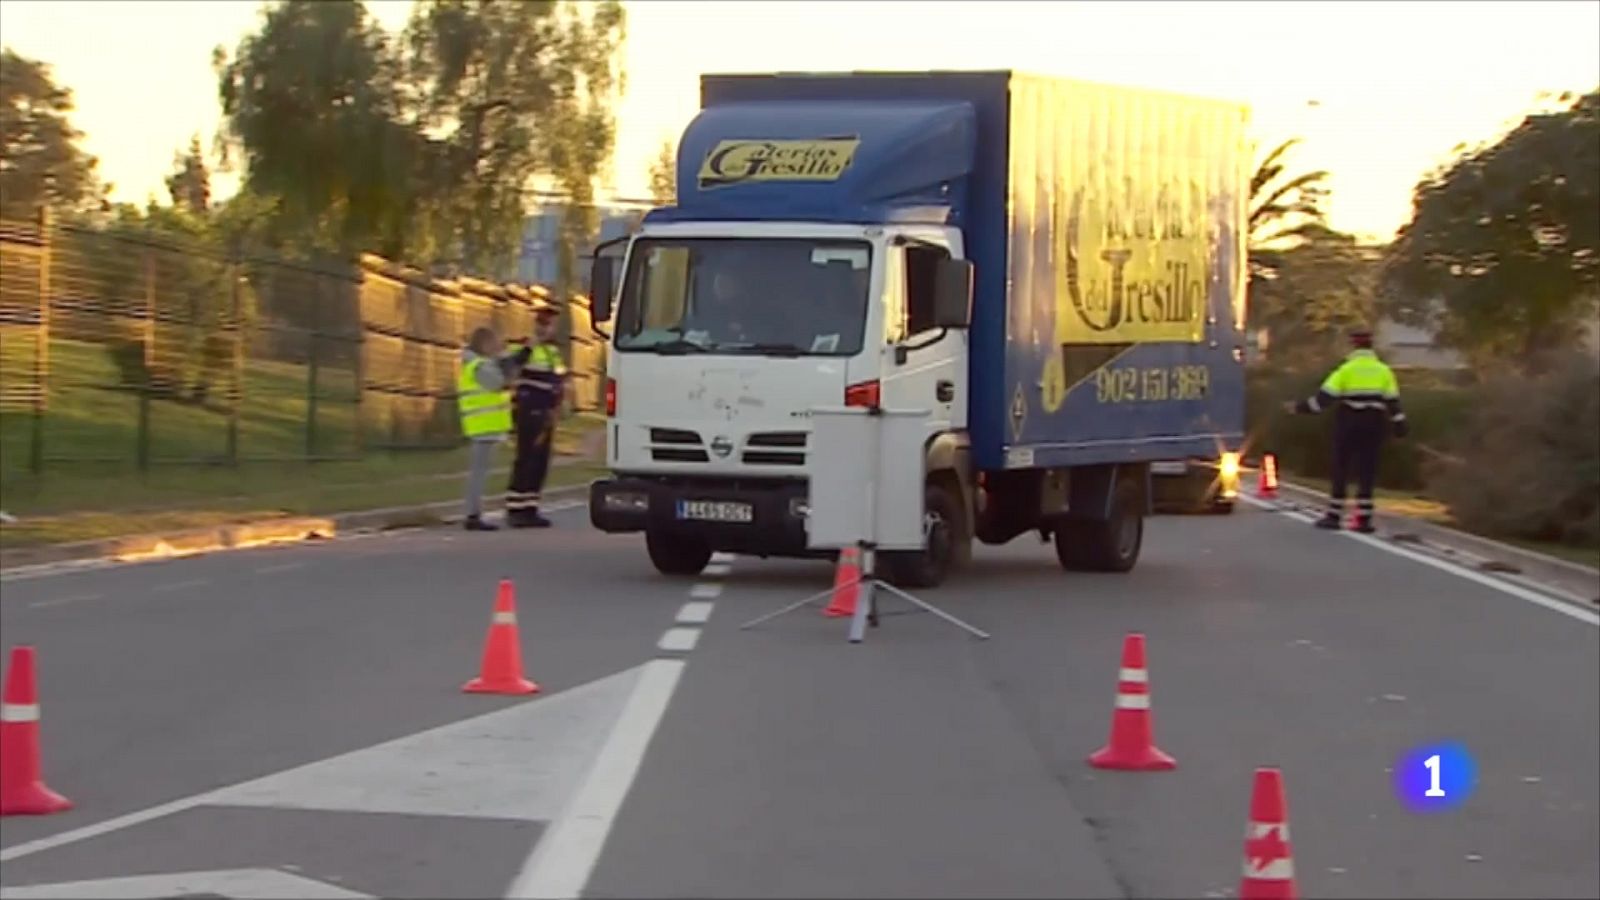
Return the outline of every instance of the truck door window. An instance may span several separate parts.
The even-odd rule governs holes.
[[[936,275],[939,260],[951,257],[949,251],[944,248],[926,244],[909,244],[905,247],[906,323],[906,335],[913,336],[933,328]]]

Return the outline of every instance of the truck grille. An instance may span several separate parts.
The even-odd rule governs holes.
[[[807,442],[807,432],[768,432],[752,434],[746,443],[746,449],[742,456],[743,463],[755,465],[780,465],[803,466],[806,458],[805,449]]]
[[[679,462],[709,462],[709,456],[703,447],[700,435],[696,431],[664,428],[651,428],[649,433],[651,444],[651,456],[654,461]]]

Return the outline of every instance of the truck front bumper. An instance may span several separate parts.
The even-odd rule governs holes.
[[[756,485],[741,485],[704,482],[679,482],[626,477],[595,481],[590,485],[590,524],[606,533],[633,533],[646,531],[694,537],[706,541],[713,550],[760,556],[809,557],[827,555],[807,548],[805,512],[808,489],[804,481],[795,481]]]

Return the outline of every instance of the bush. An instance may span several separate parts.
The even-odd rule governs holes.
[[[1314,394],[1327,374],[1323,372],[1257,372],[1252,373],[1247,384],[1247,415],[1251,430],[1248,445],[1253,455],[1268,451],[1277,455],[1281,470],[1324,479],[1330,474],[1332,413],[1315,416],[1291,416],[1278,409],[1283,401],[1301,399]],[[1473,398],[1470,393],[1449,377],[1427,372],[1397,372],[1410,431],[1408,439],[1386,441],[1379,471],[1379,486],[1397,490],[1419,491],[1427,488],[1428,450],[1447,451],[1460,431]]]
[[[1455,453],[1460,463],[1438,465],[1433,481],[1434,492],[1464,527],[1489,534],[1586,546],[1600,545],[1600,368],[1592,356],[1572,355],[1539,377],[1511,376],[1477,390],[1465,440],[1458,442]]]

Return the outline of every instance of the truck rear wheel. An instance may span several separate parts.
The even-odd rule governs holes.
[[[1135,482],[1123,480],[1114,489],[1109,517],[1103,521],[1069,520],[1054,530],[1054,542],[1058,560],[1064,569],[1071,571],[1126,572],[1134,568],[1142,548],[1143,513],[1139,488]]]
[[[884,552],[891,581],[900,587],[919,588],[937,587],[965,559],[970,548],[970,530],[966,525],[959,499],[950,488],[938,483],[930,483],[925,488],[924,529],[927,539],[927,548],[920,553]]]
[[[647,550],[652,563],[661,574],[672,576],[694,576],[700,574],[709,562],[713,551],[705,541],[690,537],[670,534],[654,530],[647,530],[646,535]]]

